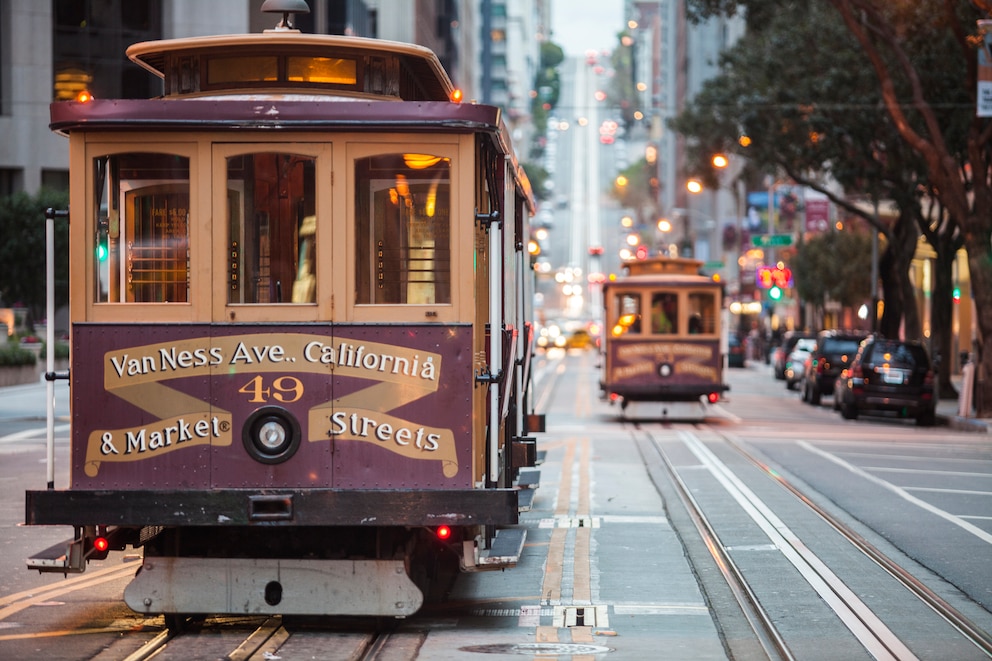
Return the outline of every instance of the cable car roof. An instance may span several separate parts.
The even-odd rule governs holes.
[[[419,45],[383,40],[341,36],[304,34],[294,30],[275,30],[257,34],[223,35],[160,40],[137,43],[126,49],[131,60],[164,80],[166,96],[212,96],[256,91],[295,90],[301,93],[386,98],[408,101],[450,101],[455,88],[433,51]]]

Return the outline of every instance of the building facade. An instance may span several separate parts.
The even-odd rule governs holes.
[[[1,0],[0,5],[0,131],[6,138],[0,142],[0,197],[22,191],[33,193],[42,187],[67,188],[68,142],[49,130],[49,104],[60,99],[71,99],[83,89],[100,98],[141,98],[161,94],[160,82],[123,57],[128,45],[146,40],[259,31],[273,27],[278,19],[261,11],[261,0],[87,0]],[[518,140],[528,137],[530,92],[540,55],[549,0],[307,0],[312,12],[293,18],[303,32],[373,37],[421,44],[433,49],[466,99],[500,105]]]

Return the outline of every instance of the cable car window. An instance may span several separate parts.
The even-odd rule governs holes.
[[[96,158],[94,162],[94,215],[96,222],[94,235],[95,301],[113,303],[188,303],[189,283],[189,158],[157,153],[126,153]]]
[[[653,293],[651,301],[651,332],[657,334],[678,333],[678,296],[674,293]]]
[[[274,56],[241,56],[237,57],[215,57],[208,60],[207,65],[207,85],[215,85],[236,82],[269,82],[278,80],[278,58]]]
[[[451,304],[450,209],[451,159],[427,154],[389,154],[356,160],[356,303],[361,304]]]
[[[712,292],[693,292],[688,295],[689,316],[688,321],[688,334],[712,334],[716,332],[717,322],[716,294]]]
[[[314,303],[316,299],[316,210],[315,157],[283,153],[257,153],[230,157],[227,161],[229,273],[228,304]]]
[[[635,293],[619,293],[615,295],[614,301],[617,318],[616,322],[611,330],[612,335],[615,337],[620,336],[626,333],[640,333],[641,329],[641,298],[639,294]]]
[[[288,57],[287,62],[287,79],[292,82],[303,82],[332,84],[355,85],[357,81],[357,64],[355,60],[340,58],[314,57]]]

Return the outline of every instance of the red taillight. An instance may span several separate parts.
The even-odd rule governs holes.
[[[101,536],[94,539],[93,542],[93,549],[99,553],[103,553],[109,551],[109,542],[107,538]]]
[[[932,400],[933,396],[933,389],[935,378],[934,370],[927,370],[927,371],[924,377],[922,399]]]
[[[708,401],[712,404],[716,403],[719,399],[719,393],[715,392],[710,392],[707,397]]]
[[[451,537],[452,531],[450,527],[446,525],[441,525],[436,529],[435,533],[437,538],[442,541],[447,540]]]

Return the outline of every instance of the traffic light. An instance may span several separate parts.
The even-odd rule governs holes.
[[[97,227],[96,248],[96,256],[99,262],[104,262],[107,258],[109,253],[108,244],[109,222],[105,217],[98,221]]]
[[[640,244],[642,245],[637,246],[635,253],[636,259],[641,260],[645,260],[648,256],[648,248],[644,244]]]
[[[783,292],[781,288],[777,285],[772,285],[768,290],[768,296],[770,300],[774,301],[778,301],[783,297]]]
[[[793,278],[792,271],[788,267],[768,266],[759,266],[756,271],[756,285],[761,288],[768,289],[775,287],[782,289],[788,288],[793,286]]]

